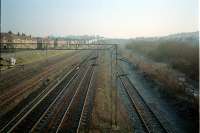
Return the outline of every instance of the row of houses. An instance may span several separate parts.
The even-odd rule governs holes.
[[[0,39],[1,44],[1,48],[3,49],[14,48],[18,48],[35,49],[39,49],[45,47],[43,46],[45,43],[49,43],[49,46],[52,47],[53,47],[54,41],[47,38],[33,37],[30,35],[29,36],[22,33],[23,34],[15,34],[11,32],[7,32],[9,33],[0,33],[1,41]]]
[[[20,33],[15,34],[10,31],[7,33],[0,33],[1,50],[4,49],[20,48],[31,49],[42,49],[49,48],[47,49],[59,48],[68,47],[73,45],[74,43],[74,46],[78,47],[79,44],[90,44],[98,41],[97,40],[96,38],[83,39],[79,38],[60,38],[40,37],[32,37],[30,34],[29,36],[24,34],[25,33],[20,34]]]

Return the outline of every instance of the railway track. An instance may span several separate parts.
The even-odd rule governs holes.
[[[37,81],[35,82],[33,81],[29,83],[32,87],[33,84],[35,84],[39,87],[32,88],[25,86],[21,86],[18,91],[18,92],[13,93],[12,95],[4,100],[3,100],[4,102],[9,100],[9,102],[6,102],[6,106],[0,106],[2,112],[4,111],[2,110],[6,110],[7,106],[9,106],[16,103],[14,102],[19,99],[19,100],[22,99],[23,100],[18,103],[20,104],[16,104],[16,106],[11,110],[7,113],[5,114],[1,113],[0,111],[0,130],[14,117],[19,114],[19,112],[25,108],[25,106],[29,105],[34,99],[40,95],[40,93],[45,92],[46,94],[47,90],[51,90],[51,89],[55,84],[60,83],[57,81],[60,81],[66,74],[67,73],[73,68],[71,67],[78,65],[80,62],[82,60],[90,56],[86,55],[85,55],[80,59],[79,63],[76,60],[75,63],[71,66],[67,65],[63,67],[62,71],[59,70],[59,74],[60,73],[58,76],[58,70],[57,68],[53,68],[53,71],[48,71],[47,75],[54,75],[55,72],[57,76],[53,77],[49,77],[52,79],[57,79],[55,80],[51,80],[51,82],[48,82],[48,86],[44,85],[44,83],[40,82],[38,84],[38,79],[36,79]],[[28,96],[23,99],[21,98],[23,97],[19,95],[26,87],[32,89],[31,91],[32,91]],[[68,60],[66,61],[73,61],[71,60],[75,58],[73,58]],[[41,78],[42,80],[44,79],[44,75],[42,74],[43,77]],[[57,64],[61,65],[59,61]],[[25,94],[27,93],[25,90]],[[46,77],[48,76],[46,75],[45,75]],[[41,75],[40,73],[39,75]],[[24,95],[23,93],[22,95]]]
[[[54,69],[58,66],[59,63],[53,63],[55,64],[50,64],[47,68],[47,70],[45,70],[40,73],[33,78],[32,83],[32,84],[28,86],[28,87],[24,85],[25,86],[18,86],[14,88],[10,91],[7,93],[3,95],[0,95],[0,99],[1,103],[0,102],[0,107],[2,107],[7,104],[9,104],[15,100],[13,99],[15,99],[20,96],[24,93],[29,89],[33,87],[34,86],[36,86],[39,82],[43,80],[44,75],[48,77],[51,74],[56,72],[58,70]],[[23,75],[22,80],[27,78],[27,74],[28,76],[30,71],[27,71],[22,75],[22,77]],[[75,54],[72,54],[71,57],[75,56]],[[13,78],[12,80],[14,80],[14,75]]]
[[[4,126],[0,130],[0,132],[29,132],[37,121],[49,107],[62,93],[63,91],[67,89],[67,88],[71,83],[77,76],[80,71],[79,72],[79,68],[85,67],[83,66],[86,65],[90,56],[86,57],[81,63],[72,68],[60,81],[51,88],[48,88],[43,91],[31,102],[24,108],[10,121]]]
[[[87,68],[84,67],[79,69],[82,69],[80,74],[71,82],[67,89],[68,90],[65,90],[58,96],[45,112],[36,123],[31,130],[31,132],[56,132],[57,129],[61,121],[63,116],[69,105],[71,100],[73,99],[73,96],[80,85],[83,79],[82,77],[85,77],[90,68],[90,66]]]
[[[168,123],[167,121],[163,119],[163,117],[157,114],[158,115],[156,115],[144,100],[142,96],[139,93],[128,77],[124,73],[121,67],[119,65],[119,70],[120,74],[118,74],[119,79],[121,83],[122,84],[124,89],[130,100],[132,105],[135,109],[136,110],[139,117],[142,123],[144,128],[145,128],[146,132],[151,133],[174,133],[174,131],[166,124]]]
[[[92,105],[94,90],[93,81],[94,71],[96,63],[96,57],[94,58],[92,58],[95,62],[91,65],[87,72],[84,76],[79,85],[68,107],[56,132],[58,133],[67,132],[71,133],[78,132],[83,132],[82,128],[84,128],[84,132],[89,131],[89,127],[90,115],[92,112]]]
[[[86,96],[83,107],[79,121],[78,127],[77,129],[77,133],[82,132],[86,133],[89,132],[90,126],[90,121],[93,108],[93,104],[95,93],[95,83],[93,82],[95,82],[95,75],[93,74],[91,78],[91,83],[93,83],[94,83],[94,84],[90,84],[92,85],[90,86],[89,86]],[[93,73],[95,73],[94,71]]]

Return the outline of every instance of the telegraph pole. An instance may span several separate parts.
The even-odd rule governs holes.
[[[117,48],[117,44],[115,44],[115,51],[116,49],[115,54],[116,54],[115,57],[115,90],[116,88],[115,93],[115,125],[117,128],[117,119],[118,113],[117,115],[118,111],[118,97],[117,84],[117,68],[118,64],[117,59],[117,53],[118,55],[117,51],[118,53]]]

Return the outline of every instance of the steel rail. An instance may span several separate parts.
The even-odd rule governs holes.
[[[39,102],[43,100],[46,96],[60,84],[70,73],[73,73],[71,72],[75,69],[71,69],[62,79],[57,82],[59,83],[57,83],[49,90],[48,86],[45,90],[44,90],[31,102],[22,109],[16,116],[3,127],[0,131],[1,132],[3,132],[6,128],[10,126],[15,122],[17,121],[15,120],[20,121],[22,121],[19,119],[21,119],[25,116],[32,110],[33,110],[34,107],[39,104]],[[23,115],[23,117],[22,118],[18,118],[21,117],[21,116]],[[27,112],[25,111],[30,110]]]
[[[43,100],[57,87],[61,84],[64,80],[65,79],[72,74],[74,73],[72,72],[77,72],[77,67],[78,67],[90,57],[88,56],[82,61],[81,62],[81,63],[75,66],[66,74],[62,77],[62,79],[57,82],[53,87],[49,88],[48,87],[43,91],[31,102],[26,106],[10,121],[0,130],[0,132],[11,132],[24,118],[40,104],[42,100]]]
[[[49,111],[51,111],[51,109],[55,107],[55,105],[61,104],[59,102],[59,100],[63,100],[63,98],[64,97],[65,97],[63,92],[66,91],[68,91],[64,93],[70,92],[69,91],[69,89],[67,90],[63,89],[62,95],[61,93],[51,104],[46,110],[43,114],[35,124],[32,128],[31,131],[31,132],[35,132],[33,131],[37,130],[37,128],[41,123],[39,122],[44,122],[41,120],[49,121],[46,119],[49,119],[45,116],[48,116]],[[81,74],[85,74],[84,73],[85,72],[83,68],[82,71],[83,73],[80,73],[74,78],[77,78],[72,81],[76,80],[77,82],[78,78],[80,78]],[[56,119],[56,121],[59,121],[59,119]],[[63,114],[61,112],[58,114]],[[61,96],[63,95],[63,97]],[[55,121],[54,123],[56,123]],[[80,85],[80,82],[79,83]]]
[[[72,99],[63,117],[61,122],[58,127],[56,133],[61,132],[63,132],[60,130],[62,130],[61,128],[63,123],[64,123],[65,120],[68,115],[70,115],[72,114],[69,114],[70,110],[71,109],[72,109],[74,104],[73,103],[75,102],[76,98],[80,98],[81,95],[86,95],[83,97],[86,97],[87,91],[89,87],[90,86],[91,86],[91,79],[92,75],[91,76],[89,70],[91,70],[92,71],[91,75],[93,72],[93,68],[95,66],[91,66],[91,67],[92,68],[88,69],[87,73],[86,73],[81,81],[81,82],[78,87],[78,88],[75,93],[75,94]],[[86,88],[81,88],[84,83],[87,83],[83,81],[87,80],[85,81],[89,80],[89,84],[88,85],[86,84],[88,87]],[[85,94],[83,93],[79,94],[81,91],[81,89],[87,89]],[[81,110],[82,112],[83,107],[80,108],[82,108]],[[88,76],[90,77],[88,80]],[[81,104],[79,103],[78,103],[79,105]],[[84,102],[83,103],[84,105]]]
[[[168,129],[169,127],[166,129],[166,128],[161,122],[148,105],[144,100],[132,83],[128,77],[126,76],[128,75],[123,75],[125,76],[119,76],[119,78],[130,100],[132,104],[135,108],[139,117],[144,125],[145,128],[148,133],[152,133],[156,132],[163,133],[173,133],[175,132],[171,129]],[[130,92],[130,88],[133,92],[131,94]],[[144,117],[146,113],[146,118],[144,118]],[[147,114],[149,115],[147,119]]]
[[[81,129],[82,131],[83,125],[83,119],[88,119],[84,117],[88,117],[84,115],[88,115],[89,109],[85,106],[93,106],[91,105],[87,105],[90,104],[90,100],[92,99],[93,101],[93,96],[91,95],[94,95],[89,93],[93,93],[91,89],[92,89],[92,84],[91,86],[92,82],[92,79],[93,81],[95,71],[93,71],[92,74],[88,89],[87,90],[86,98],[85,98],[83,107],[79,121],[78,127],[76,132],[79,133],[80,131]]]

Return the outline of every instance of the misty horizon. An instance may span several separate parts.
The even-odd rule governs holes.
[[[30,35],[33,37],[45,37],[43,38],[48,37],[63,38],[67,37],[80,36],[80,37],[85,36],[87,36],[98,37],[96,36],[100,37],[112,39],[127,39],[142,38],[160,38],[169,36],[174,35],[185,34],[194,33],[198,33],[199,35],[199,31],[183,32],[173,33],[164,35],[150,36],[144,36],[128,37],[108,37],[96,34],[96,35],[85,34],[81,34],[77,35],[79,34],[63,35],[56,35],[52,34],[45,36],[33,36],[30,32],[30,34],[23,32],[19,33],[21,32],[14,32],[11,30],[6,31],[1,33],[7,33],[11,31],[13,35],[14,34],[22,34],[22,33],[29,36]]]
[[[173,0],[163,1],[158,0],[148,1],[143,0],[139,1],[128,0],[124,1],[120,0],[114,1],[115,0],[108,1],[104,0],[100,1],[85,0],[87,1],[80,0],[70,1],[59,0],[61,1],[50,0],[46,1],[32,0],[28,1],[24,0],[19,1],[17,0],[2,0],[1,5],[2,26],[1,28],[2,32],[7,32],[10,30],[14,33],[21,32],[35,36],[40,36],[44,37],[53,35],[54,36],[83,35],[98,35],[111,38],[125,38],[166,36],[171,34],[175,34],[185,32],[193,32],[198,31],[198,0]]]

